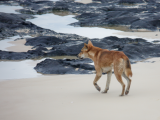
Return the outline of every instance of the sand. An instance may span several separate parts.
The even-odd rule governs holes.
[[[23,45],[26,43],[26,39],[22,39],[18,40],[9,42],[10,43],[14,45],[15,46],[13,46],[6,48],[8,51],[19,52],[27,52],[29,50],[33,50],[32,47],[34,46],[29,46]]]
[[[160,40],[160,32],[156,31],[157,32],[123,32],[115,33],[116,35],[120,35],[129,37],[134,38],[141,38],[146,39],[151,41],[156,40]]]
[[[92,3],[94,1],[90,0],[76,0],[76,2],[84,3],[85,4]]]
[[[160,120],[160,73],[159,75],[160,67],[160,58],[155,58],[153,59],[147,60],[144,62],[140,62],[132,65],[132,69],[133,73],[131,89],[129,95],[121,97],[119,95],[121,92],[121,85],[117,81],[113,73],[111,82],[110,89],[107,94],[103,94],[97,91],[94,87],[92,83],[95,75],[47,75],[35,78],[21,79],[4,81],[0,82],[0,120],[101,120],[105,119],[112,120]],[[104,89],[106,80],[106,75],[103,75],[101,79],[98,82],[102,90]],[[126,80],[123,81],[126,83]]]

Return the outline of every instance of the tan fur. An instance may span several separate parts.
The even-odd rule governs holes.
[[[78,55],[79,58],[89,58],[93,60],[95,67],[96,72],[96,76],[93,82],[94,85],[99,92],[102,89],[98,86],[97,82],[100,78],[101,77],[103,72],[108,73],[107,81],[105,91],[104,89],[103,93],[107,93],[108,89],[109,91],[109,86],[111,78],[112,72],[112,68],[114,68],[114,73],[117,79],[120,83],[122,86],[122,91],[121,96],[125,95],[124,94],[124,90],[126,95],[129,93],[130,86],[131,84],[131,79],[128,77],[132,77],[131,65],[129,60],[127,56],[122,52],[118,51],[110,51],[106,49],[102,49],[94,46],[93,45],[91,41],[89,41],[88,44],[84,43],[84,46],[81,51]],[[122,80],[122,75],[127,81],[127,88],[125,92],[125,85]]]

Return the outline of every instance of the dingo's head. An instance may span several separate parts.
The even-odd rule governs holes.
[[[92,46],[93,46],[91,41],[89,39],[88,44],[84,43],[84,47],[82,48],[80,53],[79,53],[77,57],[81,59],[85,58],[89,58],[89,57],[88,53],[91,47]]]

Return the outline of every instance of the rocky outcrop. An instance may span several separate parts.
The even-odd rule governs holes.
[[[157,1],[155,0],[119,0],[119,3],[126,3],[130,4],[141,3],[155,3]]]
[[[4,38],[13,36],[18,35],[22,36],[25,35],[31,35],[35,36],[44,35],[57,35],[56,32],[52,31],[48,29],[44,29],[35,25],[28,21],[26,21],[26,19],[33,18],[33,16],[24,14],[20,14],[4,13],[0,12],[0,39],[4,39]]]
[[[38,72],[45,74],[93,74],[92,70],[93,71],[95,70],[93,65],[87,64],[91,62],[89,59],[80,60],[72,59],[73,60],[69,59],[59,60],[49,59],[45,59],[45,60],[39,63],[38,63],[34,69]]]
[[[69,11],[73,13],[77,13],[79,15],[75,17],[80,21],[71,24],[69,25],[78,26],[96,26],[125,25],[130,26],[130,29],[142,29],[155,30],[159,30],[160,22],[159,18],[160,14],[159,12],[160,10],[160,4],[158,0],[106,0],[97,0],[95,1],[100,1],[100,3],[92,3],[86,4],[74,2],[70,0],[56,1],[57,2],[49,1],[45,1],[27,0],[19,1],[17,0],[16,3],[24,6],[24,8],[19,10],[18,11],[22,13],[33,14],[42,14],[56,10],[65,10]],[[12,4],[16,2],[14,1],[10,2],[12,1],[7,2],[7,1],[3,2],[1,1],[0,3],[7,4]]]
[[[35,46],[36,47],[37,46],[50,47],[54,45],[61,45],[69,42],[69,41],[57,38],[58,37],[50,36],[41,36],[33,38],[28,38],[26,41],[25,45]]]
[[[10,60],[11,60],[32,59],[42,57],[61,56],[65,55],[66,56],[76,56],[81,50],[81,49],[84,45],[84,43],[87,43],[89,39],[76,40],[65,40],[51,36],[38,36],[40,37],[30,38],[26,40],[26,45],[28,45],[33,46],[34,50],[30,50],[26,52],[16,52],[0,51],[0,59],[5,60],[5,59]],[[107,37],[102,39],[91,39],[93,45],[104,49],[115,50],[122,51],[128,56],[132,63],[133,62],[141,60],[152,57],[159,57],[160,55],[160,48],[159,50],[160,45],[148,42],[146,40],[138,38],[137,39],[125,38],[119,38],[112,36],[111,37]],[[47,48],[49,47],[50,49]]]
[[[156,57],[160,57],[160,48],[159,50],[160,45],[147,42],[145,40],[141,39],[137,39],[121,38],[122,39],[115,37],[107,37],[102,39],[96,40],[97,39],[92,40],[93,45],[106,49],[112,50],[116,50],[123,51],[129,58],[132,64],[133,63],[147,58]],[[93,62],[89,59],[85,59],[81,60],[77,59],[78,60],[72,59],[55,60],[53,59],[47,59],[37,64],[35,68],[36,71],[45,74],[91,74],[95,71],[94,66],[89,64],[89,63]],[[76,55],[81,51],[79,50],[83,47],[83,43],[78,44],[77,42],[77,45],[72,45],[68,47],[61,45],[59,45],[64,47],[57,49],[54,48],[52,52],[50,52],[50,54],[59,53],[57,54],[64,55]],[[63,44],[67,44],[69,43],[65,43]],[[72,51],[68,51],[68,49],[70,50]],[[79,48],[76,47],[79,46]]]

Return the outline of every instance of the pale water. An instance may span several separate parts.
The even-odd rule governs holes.
[[[14,10],[21,9],[23,8],[20,6],[10,6],[4,5],[0,5],[0,12],[9,13],[11,13],[20,14]]]

